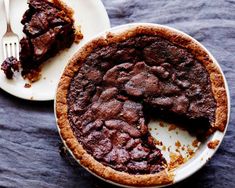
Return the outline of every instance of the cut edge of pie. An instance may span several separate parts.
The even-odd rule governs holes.
[[[76,159],[86,168],[93,173],[107,180],[126,185],[137,186],[150,186],[167,184],[171,184],[174,179],[174,173],[166,169],[160,172],[154,174],[134,175],[125,172],[121,172],[104,165],[93,158],[83,147],[78,141],[72,130],[68,119],[67,94],[70,83],[74,75],[79,69],[81,65],[86,59],[87,56],[97,47],[105,46],[113,43],[120,42],[132,37],[142,34],[154,36],[159,36],[164,38],[175,44],[176,44],[190,51],[193,56],[202,63],[208,72],[210,77],[212,91],[217,104],[215,115],[215,122],[210,126],[215,130],[224,131],[227,123],[228,106],[227,103],[227,95],[224,80],[222,74],[217,66],[214,62],[215,61],[211,55],[196,41],[190,37],[179,32],[160,26],[137,26],[133,28],[118,34],[109,33],[104,37],[97,38],[90,42],[78,51],[70,61],[65,70],[58,85],[55,103],[56,103],[55,107],[57,119],[57,122],[60,134],[64,142],[71,151]]]
[[[66,14],[66,16],[70,17],[75,23],[74,17],[74,10],[70,7],[62,0],[47,0],[52,3],[59,8],[61,8]],[[83,34],[81,32],[81,26],[79,25],[75,27],[75,25],[74,23],[75,31],[75,38],[74,42],[77,43],[78,43],[82,40],[80,39],[83,39]]]

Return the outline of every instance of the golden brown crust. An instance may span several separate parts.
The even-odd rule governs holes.
[[[70,17],[72,20],[74,12],[73,9],[72,9],[68,6],[61,0],[47,0],[53,3],[54,5],[62,10],[66,13],[66,16]]]
[[[73,9],[68,6],[65,2],[62,1],[64,0],[49,0],[47,1],[51,2],[57,7],[64,11],[64,12],[66,16],[67,17],[69,17],[74,23],[74,17],[73,19],[74,13]],[[81,42],[80,41],[83,37],[82,33],[81,32],[81,28],[79,24],[79,26],[75,26],[74,24],[75,34],[75,42],[77,43]],[[62,15],[61,15],[62,17],[64,16]]]
[[[57,121],[61,136],[67,146],[72,152],[75,158],[79,160],[81,164],[95,174],[105,179],[121,184],[133,186],[150,186],[168,184],[173,183],[173,174],[168,172],[165,170],[159,173],[144,175],[132,175],[124,172],[120,172],[104,165],[97,161],[90,155],[86,151],[77,140],[72,131],[67,115],[67,110],[68,111],[66,102],[67,98],[67,92],[72,78],[79,69],[81,65],[89,54],[97,47],[109,45],[109,44],[122,41],[129,37],[133,37],[140,34],[155,35],[163,37],[176,44],[188,49],[194,56],[204,64],[209,73],[213,91],[217,105],[215,122],[213,126],[222,131],[224,130],[227,120],[227,96],[223,78],[217,66],[213,62],[213,60],[201,46],[190,38],[180,33],[172,31],[168,29],[160,27],[153,27],[139,26],[121,34],[116,35],[109,33],[106,38],[102,37],[94,40],[79,50],[70,61],[65,70],[58,86],[56,100],[56,109]]]

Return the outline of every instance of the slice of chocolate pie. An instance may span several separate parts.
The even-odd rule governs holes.
[[[25,76],[32,81],[36,81],[39,69],[42,63],[48,59],[54,56],[60,51],[71,46],[74,41],[79,42],[83,37],[80,31],[79,27],[75,28],[74,23],[73,14],[73,10],[66,5],[60,0],[29,0],[28,2],[29,8],[23,16],[21,23],[24,25],[23,30],[25,36],[20,42],[21,49],[20,52],[20,59],[22,70],[22,75]]]
[[[73,14],[73,10],[66,6],[62,1],[58,0],[54,0],[50,1],[46,0],[29,0],[29,9],[25,13],[21,22],[24,26],[23,31],[27,36],[20,41],[21,48],[20,55],[20,59],[23,70],[23,75],[30,73],[38,68],[45,61],[49,58],[54,56],[61,50],[70,47],[74,41],[79,41],[82,37],[80,30],[74,26]]]
[[[151,186],[172,183],[173,175],[167,172],[167,163],[160,151],[155,145],[153,139],[148,130],[148,123],[150,119],[164,117],[168,120],[179,122],[192,131],[207,133],[217,129],[223,131],[227,121],[227,96],[222,75],[208,53],[196,42],[189,37],[175,31],[161,27],[140,26],[117,35],[109,34],[104,38],[99,38],[89,43],[76,54],[65,70],[58,87],[56,101],[56,112],[61,136],[80,163],[94,173],[104,178],[121,184],[135,186]]]

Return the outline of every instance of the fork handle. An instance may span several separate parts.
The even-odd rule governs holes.
[[[11,30],[10,25],[10,18],[9,5],[9,0],[4,0],[4,4],[6,16],[7,22],[7,30]]]

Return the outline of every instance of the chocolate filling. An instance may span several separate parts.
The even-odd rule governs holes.
[[[216,103],[211,90],[211,85],[208,73],[203,65],[191,54],[186,50],[172,43],[165,39],[155,36],[140,35],[135,37],[130,38],[124,41],[95,49],[86,59],[79,70],[75,75],[70,84],[67,97],[68,109],[68,117],[73,130],[78,140],[86,150],[90,154],[98,161],[119,171],[123,171],[133,174],[146,174],[159,172],[165,168],[166,162],[160,151],[155,145],[153,139],[148,130],[147,124],[151,118],[167,117],[168,119],[177,120],[188,127],[195,127],[206,131],[215,120],[215,115]]]

